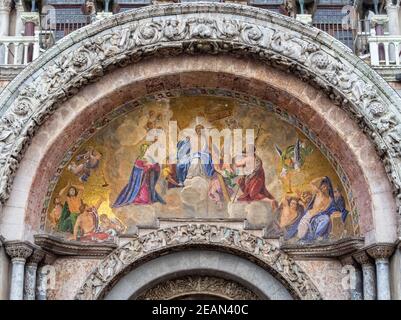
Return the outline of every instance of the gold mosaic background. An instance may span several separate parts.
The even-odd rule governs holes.
[[[137,225],[152,223],[157,217],[206,218],[246,218],[253,224],[269,224],[274,218],[275,212],[264,211],[265,206],[257,206],[257,203],[240,203],[236,202],[225,204],[223,208],[217,207],[207,196],[207,189],[205,200],[192,206],[183,203],[180,193],[180,188],[165,190],[161,175],[156,188],[167,204],[156,203],[145,205],[131,205],[114,209],[110,207],[129,179],[133,165],[139,154],[140,146],[145,140],[146,132],[151,128],[162,128],[166,130],[170,120],[177,121],[179,129],[192,128],[198,123],[221,130],[230,125],[245,128],[254,128],[258,135],[256,143],[257,154],[263,161],[266,188],[279,202],[287,195],[295,195],[299,192],[310,190],[310,181],[316,178],[326,176],[330,178],[334,186],[338,186],[342,194],[346,199],[346,194],[335,171],[319,150],[298,130],[281,120],[274,114],[260,107],[241,103],[233,99],[197,96],[199,97],[183,97],[148,103],[133,111],[114,120],[88,141],[82,145],[69,163],[76,161],[76,156],[91,147],[102,155],[99,167],[91,172],[87,182],[82,183],[77,176],[66,167],[61,175],[53,193],[48,213],[54,209],[54,198],[68,183],[83,187],[82,201],[90,206],[100,202],[99,215],[104,214],[113,219],[117,219],[125,226],[125,233],[133,233]],[[287,179],[281,177],[282,162],[275,148],[275,144],[282,150],[295,143],[299,138],[307,147],[313,150],[306,158],[300,172],[291,171],[291,191]],[[355,227],[349,215],[344,225],[340,219],[336,219],[329,238],[338,238],[353,235]],[[47,221],[46,225],[47,231],[68,238],[69,235],[55,230],[54,225]],[[348,211],[349,203],[345,199]]]

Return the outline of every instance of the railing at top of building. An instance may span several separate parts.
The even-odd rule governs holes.
[[[40,52],[39,41],[39,32],[34,36],[0,36],[0,65],[5,66],[12,66],[25,65],[32,61],[38,57]]]

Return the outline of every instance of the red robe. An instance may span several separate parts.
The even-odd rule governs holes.
[[[240,188],[243,193],[238,199],[238,201],[250,201],[261,200],[265,198],[269,199],[274,200],[273,195],[266,189],[265,182],[265,175],[262,162],[260,158],[256,156],[256,165],[254,171],[250,175],[239,178],[238,183]]]

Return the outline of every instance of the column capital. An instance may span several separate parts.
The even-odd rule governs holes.
[[[0,0],[0,11],[5,11],[10,12],[11,8],[12,0]]]
[[[372,259],[371,258],[364,249],[361,250],[353,254],[353,258],[361,265],[372,265],[373,263]]]
[[[383,25],[389,22],[389,17],[385,14],[381,14],[379,15],[374,15],[371,19],[371,20],[374,25]]]
[[[370,256],[376,260],[381,259],[386,259],[390,258],[393,253],[395,249],[395,244],[391,243],[377,243],[379,244],[374,244],[367,247],[366,250],[369,255]]]
[[[39,248],[35,248],[34,250],[33,248],[33,252],[31,255],[27,260],[27,265],[36,266],[43,260],[46,254],[46,252]]]
[[[30,22],[36,24],[34,25],[39,25],[40,21],[39,13],[37,12],[22,12],[21,15],[21,19],[24,24],[25,24]]]
[[[31,256],[33,249],[31,245],[27,242],[17,241],[9,241],[5,243],[6,252],[9,257],[10,257],[12,261],[20,260],[24,262],[25,262],[27,258]]]

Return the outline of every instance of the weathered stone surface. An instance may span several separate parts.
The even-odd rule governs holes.
[[[142,260],[157,256],[161,253],[173,249],[188,246],[209,246],[243,254],[274,271],[294,296],[301,299],[321,299],[320,293],[299,266],[289,257],[271,243],[246,232],[228,228],[204,224],[191,224],[168,228],[149,233],[131,241],[116,250],[100,263],[96,269],[91,273],[76,295],[76,299],[97,299],[103,296],[108,287],[116,281],[117,277],[127,271]]]

